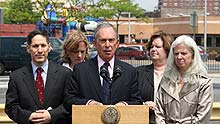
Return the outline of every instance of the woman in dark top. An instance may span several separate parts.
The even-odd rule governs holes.
[[[139,87],[143,101],[144,106],[145,105],[148,105],[150,109],[150,115],[149,120],[150,118],[150,124],[155,124],[155,116],[154,111],[156,108],[155,99],[156,101],[156,92],[158,88],[160,81],[163,75],[164,71],[166,67],[168,54],[169,52],[172,41],[172,36],[162,31],[157,31],[159,32],[156,32],[152,35],[148,44],[147,43],[147,48],[152,61],[152,64],[148,65],[145,65],[137,67],[137,69],[139,73]]]

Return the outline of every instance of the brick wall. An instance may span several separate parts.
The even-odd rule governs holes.
[[[36,28],[36,25],[34,24],[0,24],[0,36],[27,36],[29,32],[30,32]]]

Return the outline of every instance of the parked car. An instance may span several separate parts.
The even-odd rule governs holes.
[[[216,61],[220,61],[220,54],[216,56],[215,59]]]
[[[207,61],[208,59],[208,53],[205,53],[205,50],[203,46],[198,46],[198,49],[200,53],[201,57],[203,61]]]
[[[124,60],[129,60],[127,59],[134,60],[143,60],[148,59],[148,57],[147,52],[134,47],[130,47],[130,46],[128,47],[121,47],[117,48],[116,53],[116,58]]]
[[[147,51],[146,46],[146,44],[140,44],[137,43],[133,44],[120,44],[119,47],[134,47],[138,49],[143,51]]]
[[[26,41],[26,37],[10,36],[0,36],[0,75],[4,74],[6,70],[7,71],[13,71],[16,69],[21,67],[29,62],[30,62],[31,59],[30,54],[27,53],[26,48],[27,43]],[[48,56],[48,58],[49,60],[57,62],[60,58],[60,56],[62,49],[62,41],[59,39],[52,37],[51,36],[50,41],[52,49]]]

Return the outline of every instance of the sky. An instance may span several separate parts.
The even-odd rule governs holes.
[[[158,4],[158,0],[133,0],[134,2],[135,3],[140,4],[138,5],[147,11],[153,11],[155,6],[156,8]],[[96,2],[99,0],[95,0]]]
[[[138,5],[147,11],[153,11],[155,6],[156,8],[158,4],[158,0],[133,0],[134,2],[135,3],[140,4]]]

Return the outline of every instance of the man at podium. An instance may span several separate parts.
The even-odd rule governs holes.
[[[76,64],[73,70],[73,75],[71,81],[66,85],[64,105],[67,110],[71,112],[71,108],[73,104],[76,105],[137,105],[142,104],[142,102],[138,88],[138,82],[137,80],[138,74],[134,67],[130,65],[115,58],[115,52],[119,44],[118,35],[114,28],[111,24],[107,23],[102,23],[97,26],[97,28],[94,33],[94,44],[98,52],[97,56],[83,63]]]

